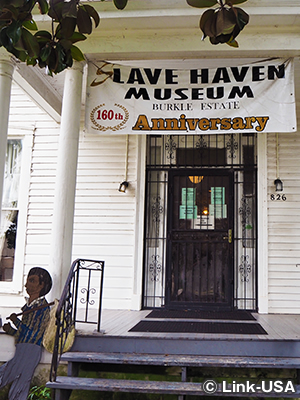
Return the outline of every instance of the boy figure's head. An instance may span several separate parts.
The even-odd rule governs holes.
[[[50,275],[47,270],[44,269],[39,267],[33,267],[29,272],[27,277],[27,281],[25,285],[26,290],[30,298],[30,300],[33,300],[39,297],[44,296],[51,290],[52,286],[52,280]]]

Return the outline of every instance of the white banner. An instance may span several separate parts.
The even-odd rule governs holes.
[[[198,68],[182,69],[160,68],[158,60],[156,68],[126,66],[108,63],[97,65],[89,63],[87,86],[86,113],[86,129],[88,133],[159,134],[184,134],[254,132],[296,132],[296,118],[294,88],[294,72],[293,59],[280,59],[276,58],[243,65],[239,65],[237,60],[232,60],[232,66],[213,68],[201,67],[201,59]]]

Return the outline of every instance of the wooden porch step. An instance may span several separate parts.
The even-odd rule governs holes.
[[[300,368],[300,357],[268,357],[264,356],[260,357],[244,356],[203,356],[181,355],[154,354],[120,353],[72,352],[63,353],[61,360],[72,364],[81,363],[116,364],[165,366],[194,367],[217,367],[246,368],[268,368],[287,369]]]
[[[116,392],[147,393],[184,395],[207,396],[207,392],[203,391],[203,383],[185,382],[150,381],[127,380],[117,379],[102,379],[86,378],[64,377],[59,376],[55,382],[48,382],[46,386],[56,390],[55,400],[62,400],[68,398],[70,389],[71,390],[103,391]],[[266,393],[258,389],[252,395],[256,397],[273,397],[298,398],[300,395],[300,385],[294,385],[295,392],[281,393]],[[249,393],[235,392],[235,388],[230,385],[226,385],[227,393],[223,391],[222,384],[218,384],[215,392],[209,394],[212,395],[219,396],[242,397],[249,397]]]

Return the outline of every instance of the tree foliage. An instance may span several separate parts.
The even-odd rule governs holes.
[[[30,65],[37,65],[42,68],[46,68],[50,75],[59,73],[68,67],[72,66],[74,60],[80,61],[84,60],[84,56],[75,43],[84,41],[100,23],[99,13],[89,4],[81,4],[79,0],[0,0],[0,46],[4,47],[18,59]],[[217,9],[207,9],[200,18],[200,28],[203,32],[203,39],[208,36],[212,44],[226,43],[237,48],[236,37],[248,22],[250,17],[240,8],[233,6],[248,0],[186,0],[190,6],[200,8],[210,7],[218,5]],[[39,8],[40,14],[46,14],[52,19],[52,27],[50,31],[44,30],[39,30],[32,14],[35,5]],[[112,0],[117,9],[122,10],[126,7],[128,0]]]
[[[187,0],[187,3],[191,6],[199,8],[203,8],[215,6],[217,4],[220,6],[215,9],[207,9],[202,15],[200,19],[200,28],[203,33],[203,40],[207,37],[209,37],[211,43],[214,45],[222,43],[226,43],[233,47],[238,47],[238,42],[235,40],[238,35],[249,22],[249,16],[245,11],[238,7],[234,7],[234,5],[246,2],[248,0]]]

